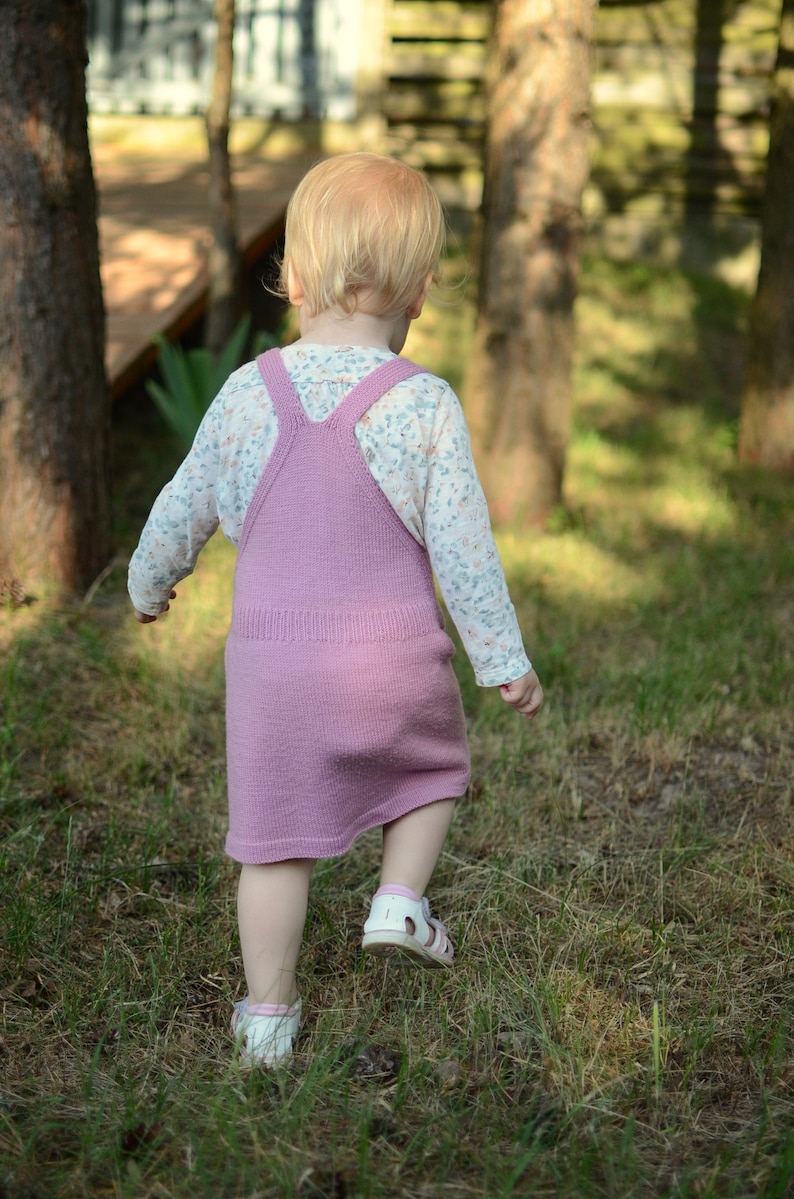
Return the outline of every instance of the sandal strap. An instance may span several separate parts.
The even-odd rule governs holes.
[[[454,953],[454,946],[447,932],[445,924],[430,914],[429,902],[426,896],[422,898],[422,911],[425,918],[426,922],[430,929],[434,930],[440,939],[440,942],[437,947],[435,937],[430,949],[444,956],[450,948]]]
[[[364,932],[386,931],[405,932],[405,921],[410,920],[414,926],[414,935],[420,944],[442,957],[454,955],[454,947],[445,925],[431,914],[428,897],[420,897],[405,887],[389,885],[379,888],[374,897],[369,916],[364,926]]]
[[[293,1005],[248,1005],[248,999],[235,1002],[231,1025],[232,1033],[239,1042],[243,1060],[260,1061],[271,1064],[290,1055],[294,1039],[300,1027],[301,1003],[300,999]]]

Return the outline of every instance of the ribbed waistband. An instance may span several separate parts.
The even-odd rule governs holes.
[[[245,606],[234,609],[230,633],[244,639],[263,641],[305,641],[343,643],[360,643],[384,641],[399,641],[436,632],[444,626],[438,605],[433,601],[420,604],[380,609],[348,611],[315,609],[302,610],[261,609]]]

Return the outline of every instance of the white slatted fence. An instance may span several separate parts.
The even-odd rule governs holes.
[[[234,114],[290,120],[305,118],[352,120],[356,115],[356,103],[361,7],[368,0],[236,0]],[[216,37],[212,0],[87,0],[89,25],[88,97],[92,112],[141,113],[183,116],[203,112],[209,99]]]

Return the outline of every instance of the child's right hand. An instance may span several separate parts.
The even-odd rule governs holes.
[[[158,615],[161,616],[170,610],[170,604],[167,604],[165,609],[157,615],[148,614],[136,609],[134,611],[135,619],[141,624],[152,623],[158,619]],[[169,599],[175,599],[177,594],[173,589],[170,593]]]
[[[500,686],[500,692],[502,699],[529,720],[533,719],[540,710],[543,703],[543,691],[537,674],[533,668],[530,672],[511,682]]]

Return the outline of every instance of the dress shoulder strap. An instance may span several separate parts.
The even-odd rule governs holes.
[[[285,423],[295,424],[309,421],[286,369],[281,352],[277,347],[258,356],[256,361],[259,372],[265,384],[281,425]]]
[[[424,368],[405,358],[396,357],[377,367],[351,389],[323,424],[353,428],[372,404],[398,383],[418,374],[427,373]],[[265,384],[280,421],[295,423],[310,422],[286,369],[280,350],[275,348],[259,356],[256,360],[260,374]]]
[[[426,369],[408,359],[397,357],[377,367],[354,387],[328,419],[331,422],[353,428],[370,407],[397,384],[416,375],[427,373]]]

